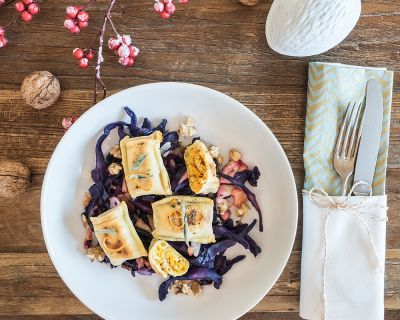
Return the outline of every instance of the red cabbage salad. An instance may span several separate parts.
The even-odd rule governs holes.
[[[212,284],[216,289],[220,288],[224,276],[237,263],[247,257],[243,254],[230,259],[225,255],[226,250],[238,244],[256,257],[262,250],[248,233],[256,227],[261,233],[263,229],[261,209],[251,188],[256,186],[261,173],[257,167],[249,168],[238,150],[230,150],[228,161],[224,161],[217,146],[205,145],[197,135],[194,122],[190,117],[175,131],[167,130],[167,119],[155,125],[146,117],[139,125],[137,115],[126,106],[125,111],[130,118],[129,122],[119,121],[108,124],[95,144],[96,166],[91,172],[93,183],[83,198],[84,211],[81,215],[85,232],[84,247],[90,260],[129,270],[132,276],[162,276],[164,280],[159,287],[159,298],[162,302],[169,293],[193,295],[199,294],[203,286]],[[115,128],[121,141],[104,154],[102,148],[103,143]],[[251,207],[258,213],[257,219],[250,219],[251,223],[242,223],[242,218],[253,214]],[[159,179],[166,182],[162,192],[154,187]],[[133,155],[138,155],[134,162],[129,162]],[[136,173],[141,170],[150,174]],[[157,147],[145,149],[147,145]]]

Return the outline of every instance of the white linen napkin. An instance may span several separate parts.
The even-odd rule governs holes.
[[[331,208],[323,208],[315,203],[308,194],[303,194],[303,239],[301,273],[300,316],[305,319],[370,320],[379,320],[384,319],[384,269],[385,255],[387,199],[385,195],[368,197],[320,197],[319,201],[324,203]],[[347,199],[347,204],[354,209],[334,209],[330,199],[336,202],[341,203]],[[376,265],[373,261],[374,250],[376,254]]]

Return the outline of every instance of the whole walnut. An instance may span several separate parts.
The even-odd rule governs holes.
[[[238,0],[244,5],[251,6],[255,5],[259,3],[259,0]]]
[[[29,186],[31,182],[31,176],[29,168],[23,164],[19,162],[8,160],[0,160],[0,197],[13,197],[17,195],[26,191]]]
[[[60,93],[60,85],[58,79],[54,75],[47,71],[36,71],[27,76],[23,81],[21,88],[22,96],[26,104],[34,108],[39,109],[47,108],[56,102],[59,97]]]

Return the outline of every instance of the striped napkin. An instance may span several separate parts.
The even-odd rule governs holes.
[[[350,101],[362,101],[365,94],[366,83],[370,79],[376,79],[381,83],[384,101],[384,111],[382,137],[376,170],[373,183],[373,195],[385,195],[386,174],[388,151],[393,80],[393,73],[385,68],[369,68],[338,64],[313,62],[309,64],[309,75],[304,152],[305,178],[304,189],[309,190],[313,187],[323,188],[329,195],[340,195],[341,189],[341,181],[333,167],[332,158],[334,146],[344,111]]]
[[[384,320],[384,274],[386,241],[387,199],[385,192],[393,77],[393,73],[383,68],[367,68],[337,64],[321,63],[310,63],[309,70],[308,97],[304,148],[305,182],[303,194],[303,231],[300,302],[300,316],[305,319]],[[381,83],[384,101],[383,129],[377,165],[373,183],[373,197],[343,197],[335,196],[341,194],[341,179],[333,168],[332,157],[337,135],[345,109],[350,101],[363,101],[367,84],[368,79],[376,79]]]

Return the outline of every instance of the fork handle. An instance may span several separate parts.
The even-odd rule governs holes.
[[[342,184],[341,191],[342,189],[341,194],[342,196],[346,196],[347,194],[347,189],[349,177],[352,175],[350,175],[348,176],[344,179],[342,179]]]

